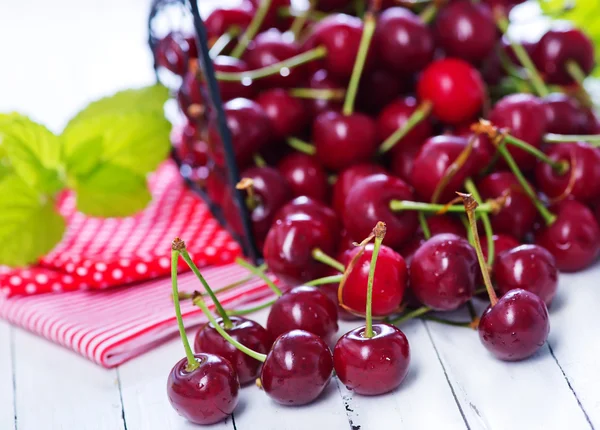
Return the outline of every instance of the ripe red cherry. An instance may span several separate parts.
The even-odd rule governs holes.
[[[508,361],[517,361],[530,357],[543,345],[548,336],[550,327],[547,308],[542,299],[528,291],[520,289],[514,289],[502,296],[494,306],[486,309],[479,322],[478,331],[481,342],[496,358]]]
[[[573,79],[567,70],[567,65],[568,61],[574,61],[587,76],[591,72],[595,64],[594,46],[591,40],[579,29],[567,28],[558,28],[550,30],[540,39],[533,54],[533,61],[548,83],[559,85],[567,85],[573,83]]]
[[[205,97],[202,88],[202,84],[198,76],[198,68],[194,65],[185,72],[180,88],[177,93],[177,102],[182,112],[192,120],[194,121],[198,120],[190,115],[189,108],[192,104],[203,105]]]
[[[327,174],[317,159],[313,156],[301,153],[293,153],[284,157],[278,164],[277,168],[290,185],[294,196],[306,196],[321,202],[327,202],[329,194],[329,187]]]
[[[338,330],[338,316],[336,304],[324,293],[318,287],[299,286],[290,290],[277,299],[271,308],[267,322],[267,329],[272,338],[276,338],[283,334],[297,329],[306,331],[315,334],[327,342],[331,340]]]
[[[232,8],[219,8],[213,9],[204,22],[209,39],[215,39],[235,27],[245,30],[251,21],[255,13],[254,7],[248,1],[244,1],[236,7]]]
[[[556,267],[554,257],[545,249],[537,245],[522,245],[501,253],[496,257],[494,265],[494,276],[496,288],[503,295],[514,289],[522,289],[533,293],[543,300],[548,307],[556,293],[558,285],[558,271]]]
[[[535,237],[535,242],[549,251],[556,258],[556,266],[560,271],[569,272],[575,272],[583,269],[594,263],[600,252],[600,229],[591,210],[586,206],[575,200],[566,200],[559,203],[552,209],[557,217],[554,223],[537,231]]]
[[[341,224],[339,218],[333,210],[324,204],[306,196],[301,196],[294,199],[281,208],[275,216],[275,220],[284,220],[288,218],[296,218],[313,219],[326,224],[331,236],[337,241],[340,237]]]
[[[200,136],[200,129],[191,123],[186,123],[179,133],[175,136],[173,134],[173,144],[180,159],[185,163],[193,167],[198,167],[205,166],[208,162],[208,144],[202,140]]]
[[[413,80],[409,78],[405,78],[399,79],[395,73],[382,69],[375,69],[364,74],[361,78],[356,102],[358,110],[372,114],[376,114],[383,108],[390,103],[397,97],[412,90],[413,84]]]
[[[168,70],[182,77],[188,69],[188,62],[191,57],[189,44],[182,33],[178,32],[171,32],[158,41],[154,51],[156,64],[157,66],[166,68]]]
[[[320,337],[302,330],[294,330],[280,336],[274,343],[272,349],[268,354],[262,368],[261,377],[262,386],[266,394],[277,402],[286,405],[302,405],[314,401],[323,391],[331,379],[333,368],[333,359],[328,346]]]
[[[466,1],[456,1],[445,5],[439,12],[435,21],[435,35],[438,43],[448,56],[460,58],[473,64],[480,64],[493,50],[498,39],[498,34],[492,12],[488,5]]]
[[[263,92],[256,98],[256,102],[261,106],[270,120],[272,134],[275,139],[282,140],[289,136],[295,135],[301,133],[309,122],[309,116],[304,103],[300,99],[293,97],[286,91],[280,88],[274,88]]]
[[[422,73],[417,83],[417,92],[419,99],[431,101],[434,115],[444,122],[450,124],[458,124],[470,121],[479,113],[483,105],[485,90],[483,81],[478,71],[466,62],[462,60],[451,58],[446,58],[429,64]]]
[[[239,97],[250,99],[254,97],[256,85],[250,81],[250,83],[226,81],[218,81],[219,88],[222,101],[225,102],[233,99]],[[242,60],[227,56],[221,55],[214,58],[213,63],[215,72],[241,73],[250,70],[249,66]],[[206,87],[205,83],[201,83],[204,89]]]
[[[398,129],[404,126],[413,113],[417,110],[418,106],[417,100],[413,97],[407,96],[395,100],[387,105],[379,114],[377,120],[378,139],[383,142]],[[411,129],[394,147],[394,149],[406,146],[405,144],[420,144],[432,135],[432,126],[428,120],[424,119]]]
[[[372,310],[373,316],[387,316],[398,310],[403,298],[407,280],[407,266],[402,256],[383,244],[379,251],[373,285],[373,295]],[[341,295],[343,306],[355,313],[364,314],[366,307],[367,283],[373,251],[373,244],[369,244],[356,262],[354,267],[347,276]],[[360,248],[356,247],[353,249],[345,252],[341,261],[346,267],[359,252]]]
[[[395,147],[391,152],[392,161],[390,167],[391,172],[396,176],[407,182],[411,181],[412,171],[414,165],[414,161],[421,148],[420,143],[410,142],[405,142],[405,145],[397,148]]]
[[[560,134],[570,134],[587,133],[586,129],[587,117],[584,110],[575,99],[561,93],[553,93],[541,99],[545,107],[546,119],[546,132]]]
[[[167,392],[170,403],[179,415],[196,424],[205,425],[213,424],[222,421],[232,414],[238,402],[238,393],[240,385],[234,368],[227,359],[211,354],[196,354],[195,357],[199,364],[198,368],[190,372],[185,369],[189,361],[185,358],[178,362],[170,372],[167,383]]]
[[[538,162],[535,172],[536,182],[540,188],[550,199],[563,198],[568,195],[578,200],[585,202],[593,201],[600,196],[600,151],[586,143],[564,143],[556,145],[551,145],[546,152],[550,159],[556,161],[563,160],[569,163],[571,167],[567,172],[561,175],[555,171],[547,164]]]
[[[313,124],[313,139],[316,150],[316,155],[319,160],[326,168],[338,171],[357,163],[367,161],[374,155],[378,144],[376,127],[375,123],[369,116],[359,113],[354,113],[350,115],[344,115],[338,112],[328,111],[317,116]]]
[[[504,252],[516,247],[520,245],[519,241],[511,236],[504,234],[494,234],[492,237],[494,245],[494,250],[495,256],[498,256]],[[482,251],[486,261],[488,256],[488,251],[487,240],[482,240],[481,243]],[[485,296],[487,299],[487,294]]]
[[[372,46],[376,52],[384,67],[395,73],[408,75],[420,71],[432,60],[434,52],[434,39],[430,30],[420,17],[403,7],[392,7],[382,12],[378,18]]]
[[[436,215],[427,217],[427,222],[431,236],[434,236],[440,234],[450,233],[458,236],[465,237],[466,232],[464,226],[457,220],[447,215]],[[401,248],[400,252],[409,266],[414,254],[421,245],[426,242],[423,230],[420,225],[419,225],[413,238],[405,245]]]
[[[410,348],[407,338],[401,330],[394,326],[382,323],[373,324],[374,337],[368,338],[364,336],[365,326],[359,327],[347,333],[339,339],[334,349],[333,357],[336,374],[342,383],[349,389],[359,394],[366,395],[377,395],[386,393],[397,388],[407,375],[410,358]]]
[[[310,114],[314,117],[323,112],[330,111],[341,111],[342,107],[342,102],[338,100],[325,99],[321,98],[313,98],[311,99],[306,99],[305,103]],[[327,71],[324,69],[320,69],[312,74],[308,82],[308,87],[312,89],[331,90],[338,89],[342,87],[338,82],[331,78]]]
[[[221,336],[215,329],[211,323],[207,323],[196,333],[194,344],[194,351],[199,354],[204,353],[217,355],[229,361],[233,366],[242,385],[255,381],[259,375],[262,363],[239,350]],[[223,327],[231,337],[251,349],[257,352],[266,354],[270,349],[273,339],[269,334],[266,329],[257,323],[242,317],[233,316],[229,317],[233,325],[231,328]],[[223,326],[221,317],[217,321]]]
[[[333,187],[332,206],[333,208],[340,216],[344,214],[345,200],[347,195],[351,189],[357,182],[366,177],[374,174],[386,172],[384,168],[378,164],[366,163],[361,164],[357,164],[344,169],[339,175]]]
[[[514,175],[509,172],[495,172],[485,177],[477,184],[481,195],[484,200],[491,199],[495,199],[505,195],[506,197],[503,208],[496,214],[491,217],[492,226],[494,231],[498,233],[504,233],[521,239],[525,234],[531,231],[537,216],[537,210]]]
[[[410,281],[411,289],[420,302],[436,310],[447,311],[456,309],[470,300],[474,293],[479,269],[475,251],[464,238],[451,234],[442,234],[434,236],[424,243],[415,253],[411,262],[410,273]]]
[[[342,216],[344,226],[352,238],[358,242],[370,234],[374,225],[379,221],[385,222],[387,229],[385,239],[387,245],[393,248],[397,248],[403,245],[415,232],[418,222],[417,214],[413,211],[395,212],[391,210],[389,205],[391,200],[414,200],[410,187],[403,180],[384,174],[376,174],[362,179],[351,188],[346,198],[344,212]]]

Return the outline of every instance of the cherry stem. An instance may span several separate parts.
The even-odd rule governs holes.
[[[234,26],[220,36],[215,42],[210,49],[209,54],[210,58],[214,60],[214,59],[220,55],[233,39],[239,35],[241,31],[239,27]]]
[[[304,153],[308,155],[314,155],[316,152],[316,148],[314,145],[292,136],[291,136],[286,139],[287,144],[294,149],[300,152]]]
[[[183,343],[187,359],[186,371],[191,372],[198,368],[199,364],[196,359],[191,348],[185,329],[182,316],[180,304],[177,278],[178,274],[178,259],[180,250],[186,246],[181,239],[175,238],[172,244],[171,259],[171,269],[172,291],[174,305],[180,336]]]
[[[294,40],[299,40],[302,30],[305,24],[312,12],[315,8],[316,4],[316,0],[310,0],[308,8],[298,15],[294,17],[294,19],[291,25],[289,30],[294,36]]]
[[[305,13],[305,10],[298,10],[291,7],[280,7],[277,12],[278,16],[286,18],[292,17],[295,18],[300,16]],[[308,18],[312,21],[318,21],[323,19],[329,15],[327,13],[313,10],[311,10]]]
[[[390,150],[418,124],[430,115],[432,107],[432,103],[427,100],[423,101],[411,115],[404,124],[388,137],[384,141],[379,148],[379,153],[382,154]]]
[[[320,46],[302,53],[277,63],[257,69],[244,72],[217,72],[216,75],[217,80],[224,81],[229,81],[236,82],[248,80],[255,80],[274,75],[279,73],[284,68],[290,69],[292,68],[326,56],[327,52],[326,47]]]
[[[184,248],[179,251],[181,256],[204,287],[206,292],[210,297],[212,301],[215,306],[217,312],[222,319],[226,328],[231,328],[233,325],[231,321],[227,315],[216,295],[211,288],[203,276],[185,248]]]
[[[299,98],[307,99],[330,100],[343,100],[345,96],[346,90],[342,88],[336,89],[328,89],[306,88],[294,88],[289,90],[289,94],[294,97]]]
[[[589,143],[593,146],[600,146],[600,134],[588,135],[566,135],[549,133],[544,136],[544,141],[547,143],[562,143],[585,142]]]
[[[487,263],[488,267],[492,268],[495,256],[495,247],[493,237],[493,230],[491,224],[490,218],[487,213],[482,213],[481,218],[484,228],[486,234],[487,246],[488,250]],[[475,184],[471,178],[468,178],[465,182],[465,188],[467,192],[471,194],[478,204],[482,202],[482,199],[477,189]]]
[[[227,314],[231,316],[241,316],[253,313],[260,310],[267,308],[271,306],[275,303],[276,299],[275,299],[254,307],[244,309],[234,310],[227,310]]]
[[[319,248],[314,248],[312,251],[312,255],[313,259],[333,268],[342,273],[345,271],[345,266],[341,263],[335,259],[325,253]]]
[[[331,275],[333,276],[329,276],[316,279],[310,281],[304,284],[304,285],[309,286],[314,286],[325,285],[333,283],[338,283],[342,281],[343,275]]]
[[[436,16],[439,9],[438,5],[434,1],[423,9],[419,15],[424,24],[428,24],[432,22],[435,17]]]
[[[480,243],[475,214],[475,209],[477,208],[478,204],[471,194],[457,193],[463,200],[463,202],[469,221],[470,228],[472,232],[474,242],[474,246],[482,273],[484,282],[490,301],[492,307],[497,303],[498,299],[491,282],[488,266],[487,267]]]
[[[389,321],[390,324],[394,325],[398,325],[407,321],[418,317],[432,311],[432,309],[426,306],[424,306],[419,308],[412,310],[406,313],[395,319]]]
[[[226,340],[232,345],[242,352],[255,359],[259,361],[264,362],[266,358],[266,354],[259,353],[245,346],[239,342],[229,335],[226,331],[217,321],[211,313],[208,308],[200,293],[193,298],[193,302],[196,306],[200,307],[203,312],[217,332]]]
[[[245,177],[240,180],[236,185],[236,190],[242,190],[246,191],[247,195],[245,201],[246,206],[249,211],[253,211],[255,209],[259,206],[260,202],[256,195],[254,191],[253,180],[250,178]]]
[[[410,201],[390,200],[390,209],[393,211],[399,211],[412,210],[424,212],[440,212],[461,213],[465,213],[465,208],[461,205],[447,205]],[[488,201],[488,202],[481,204],[476,211],[478,213],[493,213],[497,210],[495,203]]]
[[[260,30],[271,4],[271,0],[261,0],[259,5],[250,23],[240,38],[238,43],[231,53],[231,56],[235,58],[240,58],[245,51],[252,40]]]
[[[570,167],[568,161],[565,160],[555,161],[550,158],[542,151],[530,144],[522,140],[512,136],[508,134],[504,134],[504,139],[507,143],[524,151],[532,155],[542,162],[549,165],[554,171],[560,175],[564,174],[568,171]]]
[[[472,233],[469,224],[468,219],[465,214],[461,215],[460,214],[460,219],[467,232],[467,239],[469,243],[473,246],[474,243]]]
[[[265,160],[261,155],[257,153],[258,154],[254,154],[253,158],[254,162],[255,165],[260,168],[267,166],[267,162]]]
[[[379,221],[373,231],[375,235],[374,245],[370,265],[367,285],[366,308],[366,314],[365,337],[368,338],[372,338],[374,334],[372,326],[372,308],[373,288],[375,269],[380,248],[386,232],[386,226],[384,222]]]
[[[241,279],[230,284],[212,291],[217,294],[228,291],[246,283],[256,276],[252,274]],[[179,292],[179,300],[187,300],[193,298],[193,293]],[[260,266],[257,268],[262,271],[266,270],[266,265],[264,264]],[[207,292],[202,293],[203,297],[209,296]]]
[[[420,211],[418,214],[418,217],[421,228],[423,232],[424,237],[427,241],[431,236],[431,232],[424,212]]]
[[[549,91],[530,57],[522,45],[511,37],[508,33],[509,22],[506,16],[501,12],[496,12],[496,19],[497,25],[501,31],[507,38],[513,50],[519,61],[528,73],[532,85],[539,96],[544,97],[548,95]]]
[[[579,86],[583,88],[584,82],[587,76],[576,61],[572,60],[568,60],[565,66],[568,73],[574,80]]]
[[[252,274],[257,276],[261,278],[277,296],[282,296],[282,292],[265,273],[261,270],[243,259],[239,257],[234,261],[240,266],[245,268],[251,272]]]

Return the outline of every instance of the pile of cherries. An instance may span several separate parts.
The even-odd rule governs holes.
[[[267,328],[217,307],[219,317],[201,329],[195,340],[196,355],[181,361],[170,376],[170,401],[188,419],[205,424],[223,419],[235,408],[238,386],[260,379],[263,390],[279,403],[296,405],[311,402],[325,389],[334,368],[339,379],[359,394],[373,395],[395,390],[407,373],[409,358],[408,340],[396,326],[406,320],[470,306],[472,298],[490,299],[486,312],[464,324],[477,329],[483,345],[498,359],[512,361],[531,357],[545,342],[549,332],[548,307],[556,294],[559,271],[578,272],[596,262],[600,252],[600,124],[581,82],[595,66],[593,44],[582,31],[562,25],[551,29],[538,41],[525,43],[507,36],[508,12],[521,0],[456,0],[421,2],[313,0],[307,10],[295,10],[288,0],[243,0],[238,7],[214,9],[205,19],[215,69],[235,157],[242,179],[236,188],[227,182],[225,155],[193,37],[172,31],[155,46],[156,65],[182,78],[176,98],[187,123],[173,132],[174,151],[212,200],[219,205],[232,230],[242,235],[241,210],[247,210],[268,270],[279,279],[279,287],[268,281],[278,298],[272,303]],[[335,341],[338,318],[353,319],[365,316],[367,324],[339,338],[332,355],[327,344]],[[233,193],[242,193],[245,208],[238,207]],[[208,313],[201,294],[193,301]],[[265,277],[264,272],[243,262],[257,275]],[[202,378],[204,395],[194,391]],[[173,254],[186,256],[178,243]],[[210,403],[213,395],[228,404]],[[486,236],[479,244],[478,227]],[[372,325],[372,317],[385,322]],[[202,398],[207,407],[196,407]]]

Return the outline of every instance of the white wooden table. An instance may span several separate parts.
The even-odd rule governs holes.
[[[600,265],[581,274],[562,276],[558,295],[551,310],[552,328],[548,344],[533,358],[519,363],[503,363],[492,358],[480,344],[475,331],[413,320],[402,327],[410,341],[412,357],[409,375],[399,389],[387,395],[373,398],[355,396],[334,379],[325,393],[315,404],[297,408],[282,407],[273,403],[254,386],[244,388],[233,419],[213,427],[217,429],[264,430],[348,429],[377,430],[391,428],[416,429],[586,429],[600,427],[600,311]],[[2,63],[0,70],[0,111],[19,110],[59,131],[71,115],[88,101],[115,90],[152,82],[151,61],[145,46],[145,22],[149,1],[145,0],[6,0],[0,8],[0,32]],[[166,378],[170,369],[184,354],[180,342],[173,341],[116,369],[105,370],[67,350],[0,321],[0,430],[163,430],[196,428],[177,415],[171,408],[166,397]],[[340,334],[351,328],[353,324],[341,323]],[[265,312],[255,315],[258,322],[265,322]]]

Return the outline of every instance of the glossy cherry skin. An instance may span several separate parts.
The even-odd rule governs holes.
[[[574,83],[573,79],[567,71],[567,61],[573,61],[578,64],[586,76],[591,72],[595,64],[594,55],[594,46],[591,40],[581,30],[572,28],[556,28],[548,31],[540,40],[537,44],[532,58],[536,66],[543,76],[546,82],[557,85],[566,85]]]
[[[330,349],[321,338],[311,333],[301,330],[293,330],[282,335],[276,339],[263,365],[261,375],[262,386],[266,394],[278,403],[285,405],[301,405],[310,403],[319,397],[331,379],[333,368],[333,361]]]
[[[410,347],[407,339],[403,332],[393,325],[382,323],[373,324],[374,337],[369,338],[365,337],[365,325],[350,331],[339,339],[334,349],[333,357],[336,374],[342,383],[350,390],[362,395],[380,395],[391,391],[398,387],[407,375],[410,361]]]
[[[527,233],[531,231],[537,216],[537,210],[514,175],[509,172],[495,172],[483,178],[477,185],[483,200],[495,199],[505,195],[504,206],[497,214],[491,216],[491,221],[494,232],[508,234],[517,238],[521,238]]]
[[[321,202],[327,202],[329,194],[329,186],[327,174],[316,158],[316,157],[302,153],[295,152],[284,157],[278,164],[277,168],[290,185],[294,196],[306,196]]]
[[[417,82],[417,93],[420,100],[427,100],[431,102],[433,107],[433,114],[442,121],[449,124],[458,124],[470,121],[479,113],[483,105],[485,91],[483,80],[479,72],[468,63],[462,60],[453,58],[446,58],[431,63],[425,68]]]
[[[369,235],[378,221],[385,222],[387,227],[385,239],[387,245],[393,248],[397,248],[403,245],[415,232],[418,222],[417,214],[413,211],[392,212],[389,205],[391,200],[414,200],[413,194],[409,186],[402,180],[386,174],[376,174],[362,179],[352,187],[346,198],[344,212],[342,216],[344,226],[353,239],[360,242]]]
[[[522,289],[515,289],[508,292],[498,300],[495,306],[487,308],[481,317],[478,328],[479,338],[483,344],[496,358],[507,361],[518,361],[529,357],[539,350],[547,339],[550,328],[548,312],[543,300],[533,293]]]
[[[414,97],[406,96],[395,100],[387,105],[379,114],[377,120],[378,139],[382,142],[397,130],[405,125],[408,120],[418,107],[418,102]],[[433,133],[432,127],[428,119],[424,119],[415,126],[399,141],[395,144],[394,149],[410,144],[421,143],[430,137]]]
[[[410,144],[395,148],[391,152],[391,159],[390,169],[393,174],[408,183],[411,179],[414,162],[421,148],[420,143],[412,142],[404,142]]]
[[[222,81],[218,81],[219,88],[221,97],[223,102],[231,100],[238,97],[241,97],[249,99],[253,98],[256,92],[256,87],[255,83],[246,84],[241,82]],[[223,55],[218,55],[213,61],[214,68],[215,72],[241,73],[250,70],[249,66],[242,60]],[[203,83],[203,87],[207,86]]]
[[[466,239],[452,234],[441,234],[432,237],[421,246],[415,253],[411,262],[410,273],[410,281],[411,289],[419,301],[435,310],[446,311],[454,310],[467,302],[474,295],[479,268],[475,251]]]
[[[345,199],[349,192],[356,183],[365,177],[380,173],[386,173],[385,169],[380,165],[372,163],[363,163],[351,166],[341,171],[333,187],[332,204],[332,208],[341,216],[343,215],[345,206]]]
[[[172,369],[167,380],[167,393],[170,403],[179,415],[196,424],[205,425],[213,424],[222,421],[232,414],[238,402],[238,395],[240,384],[234,368],[228,360],[216,355],[203,353],[194,355],[200,366],[191,373],[186,370],[187,358],[181,359]]]
[[[271,227],[266,238],[263,250],[265,261],[270,269],[277,277],[290,286],[297,285],[324,276],[328,267],[312,258],[313,248],[319,248],[329,256],[335,251],[336,239],[331,232],[327,223],[314,219],[310,219],[304,215],[288,216],[285,220],[278,220]]]
[[[347,116],[337,112],[329,111],[317,116],[313,124],[313,140],[316,150],[316,156],[325,168],[338,171],[357,163],[369,160],[374,154],[378,146],[377,133],[375,122],[368,116],[357,112]]]
[[[494,263],[494,277],[496,288],[503,295],[514,289],[522,289],[534,293],[543,300],[548,307],[556,293],[558,285],[558,270],[556,266],[554,257],[545,249],[537,245],[522,245],[499,254]]]
[[[407,75],[421,70],[433,59],[434,49],[434,38],[431,31],[418,15],[403,7],[392,7],[382,12],[378,18],[372,46],[377,52],[378,57],[385,68],[393,72]]]
[[[545,248],[555,257],[557,268],[562,272],[575,272],[583,269],[594,263],[600,252],[600,228],[591,210],[586,206],[574,200],[565,200],[551,208],[557,218],[552,225],[541,228],[535,235],[535,243]]]
[[[372,310],[373,316],[380,317],[389,315],[397,311],[402,301],[407,281],[407,266],[402,256],[383,244],[379,251],[373,285],[373,297]],[[362,255],[357,260],[354,267],[347,276],[346,280],[341,293],[341,302],[345,308],[354,313],[361,314],[366,313],[366,305],[367,285],[374,244],[369,244]],[[347,251],[343,255],[341,262],[347,267],[355,256],[361,251],[360,246]]]
[[[562,93],[553,93],[541,99],[545,107],[546,117],[546,133],[569,134],[587,133],[586,127],[588,119],[584,109],[579,104],[576,100]]]
[[[254,7],[248,1],[242,1],[237,7],[229,8],[215,8],[207,17],[204,22],[209,39],[215,40],[233,27],[237,27],[244,31],[251,21],[255,13]]]
[[[331,236],[338,242],[341,234],[341,223],[339,218],[333,210],[321,202],[307,196],[301,196],[295,198],[280,209],[275,216],[275,220],[284,220],[288,218],[296,218],[313,219],[326,224]]]
[[[179,76],[183,76],[187,70],[190,57],[190,48],[189,44],[182,33],[178,32],[171,32],[158,41],[154,51],[156,66],[163,67]]]
[[[520,242],[513,237],[506,234],[495,234],[492,236],[494,245],[494,253],[496,257],[506,251],[510,250],[519,246]],[[488,247],[486,238],[481,238],[480,242],[483,254],[486,260],[488,256]],[[487,299],[487,293],[486,296]]]
[[[435,215],[426,217],[431,236],[448,233],[463,237],[466,237],[466,232],[464,226],[458,220],[447,215]],[[400,252],[409,266],[414,254],[421,245],[426,242],[423,230],[420,225],[419,225],[413,238],[405,245],[400,250]]]
[[[563,143],[556,145],[552,145],[545,151],[551,160],[558,161],[567,161],[571,167],[567,172],[561,175],[555,171],[547,164],[538,161],[535,172],[536,182],[539,186],[541,191],[551,199],[564,198],[568,195],[580,201],[587,202],[593,201],[600,196],[600,150],[585,143]]]
[[[306,99],[305,104],[309,112],[313,118],[323,112],[330,111],[341,111],[342,107],[342,101],[338,100],[333,100],[318,98],[314,98],[312,99]],[[320,69],[312,74],[308,82],[308,88],[314,89],[331,90],[339,89],[344,87],[330,76],[330,74],[324,69]]]
[[[296,135],[302,132],[309,121],[309,115],[303,101],[297,98],[293,97],[285,90],[280,88],[274,88],[263,92],[256,98],[256,102],[261,106],[270,120],[272,134],[275,139],[282,140],[289,136]]]
[[[448,56],[460,58],[473,64],[478,64],[491,53],[498,39],[498,34],[492,12],[489,6],[481,3],[473,3],[469,1],[455,1],[447,4],[439,11],[435,21],[435,34],[437,42]]]
[[[276,338],[283,334],[297,329],[306,331],[314,334],[329,342],[338,331],[338,314],[336,304],[324,293],[318,287],[304,286],[298,286],[285,293],[272,305],[267,322],[267,329],[272,338]]]
[[[227,341],[216,331],[212,323],[207,323],[196,333],[194,344],[194,351],[199,354],[204,353],[217,355],[229,361],[233,366],[242,385],[255,381],[259,375],[262,363],[242,352]],[[251,320],[241,317],[231,315],[230,319],[233,325],[231,328],[224,327],[221,317],[217,319],[218,323],[222,326],[229,335],[242,344],[251,349],[257,352],[266,354],[270,350],[273,339],[267,330],[259,324]]]
[[[537,148],[540,148],[543,136],[546,131],[546,113],[544,105],[540,99],[530,94],[513,94],[504,97],[496,103],[489,116],[489,120],[496,126],[500,128],[507,128],[512,136],[522,140]],[[531,170],[535,165],[535,157],[518,148],[514,147],[509,144],[507,148],[513,157],[518,166],[523,170]]]

